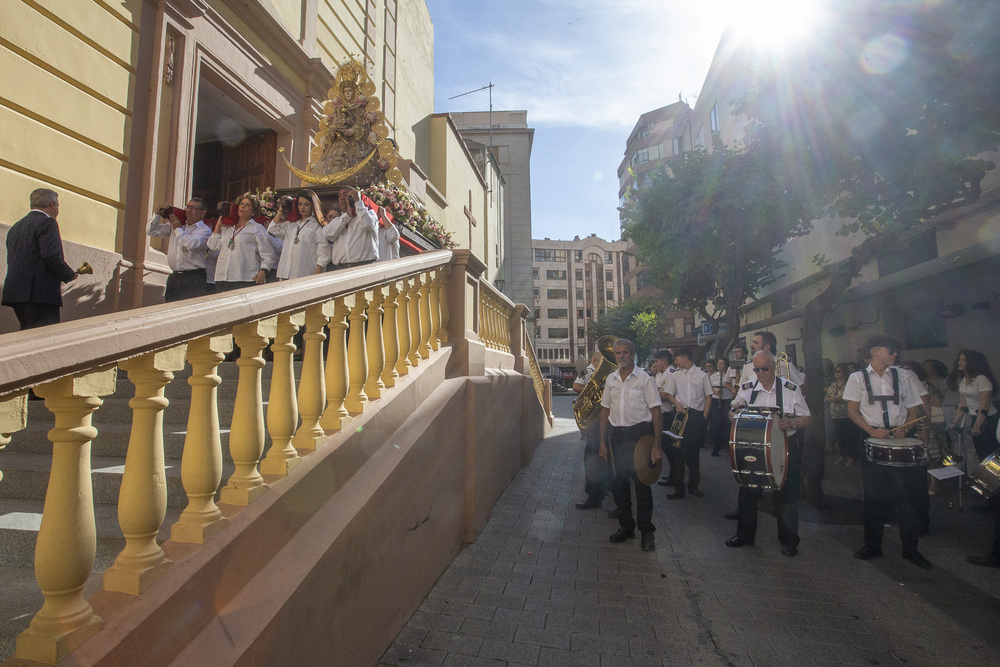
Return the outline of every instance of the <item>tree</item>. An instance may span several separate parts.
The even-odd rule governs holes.
[[[773,281],[781,265],[776,255],[789,238],[806,233],[815,215],[810,197],[804,197],[786,186],[787,176],[774,169],[756,142],[737,148],[727,147],[715,136],[712,149],[697,148],[671,161],[669,166],[652,172],[648,183],[640,186],[625,208],[622,236],[635,242],[638,260],[647,268],[647,282],[658,286],[664,293],[666,301],[680,309],[696,311],[718,331],[725,320],[727,337],[720,348],[727,352],[739,334],[739,307]]]
[[[981,194],[982,180],[996,165],[982,155],[997,151],[1000,134],[1000,40],[995,39],[1000,22],[1000,4],[987,0],[944,0],[933,3],[838,3],[829,7],[827,25],[804,47],[761,72],[758,87],[735,108],[753,119],[752,137],[776,163],[793,165],[786,177],[794,188],[813,193],[824,206],[824,225],[837,225],[839,235],[860,234],[861,240],[848,257],[833,262],[818,256],[820,289],[804,308],[803,351],[808,377],[821,377],[821,337],[824,314],[837,304],[863,268],[881,254],[895,248],[906,232],[943,213],[975,204]],[[822,420],[812,420],[804,469],[808,484],[818,493],[822,467]],[[808,402],[814,414],[822,414],[822,383],[806,383]]]
[[[664,321],[658,314],[656,302],[648,298],[637,298],[627,300],[601,314],[598,319],[590,324],[588,334],[596,340],[605,335],[610,335],[631,340],[636,346],[636,353],[640,361],[648,357],[651,352],[651,345],[658,339],[661,332],[658,323]]]

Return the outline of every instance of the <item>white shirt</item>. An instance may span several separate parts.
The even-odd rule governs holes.
[[[799,387],[793,383],[782,378],[776,378],[774,383],[770,390],[765,390],[758,380],[742,385],[734,401],[734,405],[743,406],[751,405],[759,407],[777,407],[777,388],[782,392],[782,416],[812,416]],[[797,429],[788,429],[785,435],[792,436]],[[755,389],[758,393],[755,400],[751,403],[751,398]]]
[[[651,408],[662,405],[652,377],[636,365],[623,381],[619,369],[610,374],[606,380],[601,402],[602,407],[610,409],[609,422],[611,426],[620,427],[634,426],[652,420]]]
[[[396,224],[389,224],[384,227],[379,227],[378,234],[378,261],[386,261],[399,258],[400,255],[399,246],[400,233]]]
[[[858,402],[861,416],[870,425],[877,428],[884,428],[882,401],[876,400],[870,404],[864,380],[864,373],[868,374],[871,382],[872,390],[876,396],[893,396],[892,368],[897,370],[900,387],[900,399],[897,405],[890,399],[885,402],[889,418],[890,427],[898,427],[905,423],[908,408],[922,405],[920,389],[916,388],[918,383],[912,373],[902,368],[894,367],[887,368],[880,377],[869,363],[865,370],[852,373],[846,384],[843,395],[843,400]]]
[[[575,391],[577,386],[580,386],[580,392],[584,389],[597,369],[591,364],[588,365],[582,374],[575,379],[573,387]]]
[[[721,390],[719,398],[724,399],[729,399],[733,398],[732,392],[727,388],[724,385],[725,380],[720,372],[716,372],[710,375],[710,383],[714,390]],[[728,376],[728,368],[727,370],[727,378]]]
[[[363,202],[359,200],[355,205],[356,215],[352,217],[346,212],[329,223],[323,230],[327,243],[335,245],[336,241],[341,237],[345,237],[347,257],[346,261],[338,261],[334,257],[333,264],[352,263],[378,259],[378,221],[374,213],[365,206]]]
[[[147,233],[149,237],[169,238],[167,254],[168,264],[172,271],[182,271],[206,268],[207,242],[213,231],[202,221],[189,225],[182,225],[175,229],[157,213],[149,222]]]
[[[665,390],[686,408],[704,412],[706,398],[714,396],[708,374],[700,368],[693,367],[689,369],[679,369],[669,375]]]
[[[275,268],[276,258],[273,246],[264,227],[251,219],[242,228],[237,230],[235,225],[223,225],[220,234],[212,234],[208,241],[208,247],[219,252],[215,275],[215,281],[232,282],[253,282],[258,271]]]
[[[978,412],[982,409],[988,409],[988,414],[992,417],[998,410],[990,403],[986,406],[982,406],[980,400],[980,392],[986,391],[992,393],[993,389],[992,384],[984,374],[977,375],[970,383],[964,377],[959,380],[958,388],[960,399],[964,399],[964,404],[969,410],[970,418],[974,420]]]
[[[757,381],[756,374],[753,370],[752,356],[747,360],[742,369],[739,385],[742,386],[748,382]],[[796,368],[789,361],[788,366],[788,377],[784,379],[790,380],[795,384],[801,388],[804,384],[803,379]]]
[[[326,244],[323,238],[323,228],[313,215],[303,220],[285,222],[271,225],[268,229],[268,234],[282,243],[276,274],[279,279],[285,280],[314,274],[317,266],[321,263],[324,267],[329,258]]]

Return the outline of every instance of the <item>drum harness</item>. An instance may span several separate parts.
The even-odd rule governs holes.
[[[777,391],[776,394],[776,400],[779,416],[784,416],[783,403],[783,388],[776,378],[775,382]],[[749,404],[752,406],[755,402],[761,390],[760,385],[760,380],[755,380],[755,387],[751,392]]]
[[[896,367],[889,367],[891,373],[893,388],[893,394],[890,396],[875,396],[873,390],[867,368],[863,372],[863,376],[869,404],[872,405],[877,400],[881,403],[883,416],[884,427],[887,431],[892,429],[887,406],[890,399],[895,405],[899,405],[900,401],[900,395],[898,371]]]

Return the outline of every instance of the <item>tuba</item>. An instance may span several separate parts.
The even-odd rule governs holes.
[[[597,347],[602,356],[600,364],[596,369],[582,392],[573,402],[574,417],[581,432],[585,432],[589,428],[593,426],[600,412],[603,393],[606,378],[619,367],[614,360],[613,350],[617,337],[611,335],[601,336],[597,343]]]

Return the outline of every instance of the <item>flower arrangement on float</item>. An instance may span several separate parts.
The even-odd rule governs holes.
[[[401,224],[419,233],[440,248],[453,249],[456,245],[452,238],[452,234],[446,230],[444,226],[427,213],[426,209],[414,200],[407,192],[396,186],[380,184],[365,188],[360,191],[382,208],[390,215],[397,224]]]

